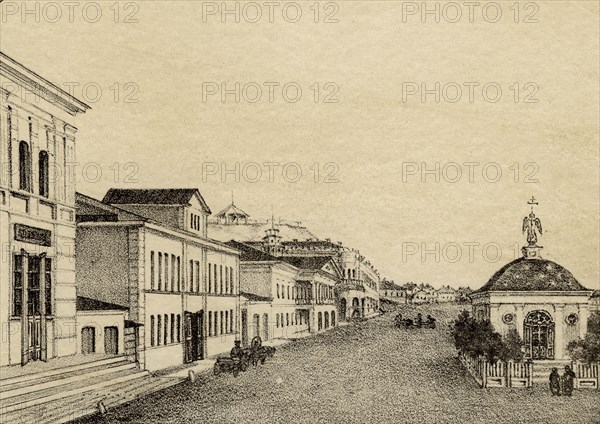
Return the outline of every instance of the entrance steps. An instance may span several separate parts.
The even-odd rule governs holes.
[[[7,378],[0,378],[0,422],[30,422],[43,423],[50,410],[55,407],[60,408],[55,413],[69,415],[67,411],[79,403],[64,404],[62,400],[70,398],[77,399],[85,399],[87,394],[105,390],[111,391],[114,386],[124,384],[147,376],[148,372],[139,370],[135,363],[129,362],[123,357],[113,357],[107,359],[58,368],[50,369],[45,371]],[[22,419],[23,414],[30,415],[31,420]],[[59,417],[55,418],[46,422],[56,422]]]
[[[533,384],[540,385],[549,383],[549,376],[552,368],[556,367],[558,370],[561,376],[564,370],[565,365],[572,365],[571,360],[534,360],[533,363],[532,380]]]

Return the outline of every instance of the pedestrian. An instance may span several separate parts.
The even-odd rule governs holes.
[[[421,313],[418,313],[417,316],[417,327],[420,328],[422,327],[422,324],[423,322]]]
[[[557,367],[553,367],[549,377],[550,385],[550,389],[553,396],[559,396],[561,395],[560,390],[560,377],[558,373]]]
[[[564,373],[562,377],[562,391],[564,395],[568,396],[572,396],[574,385],[575,374],[571,369],[569,365],[567,365],[566,364]]]

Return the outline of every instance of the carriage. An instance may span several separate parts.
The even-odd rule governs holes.
[[[245,354],[241,358],[223,357],[218,357],[214,365],[213,370],[213,374],[216,376],[224,372],[233,373],[234,377],[238,377],[240,371],[245,372],[248,367],[248,358]]]
[[[401,314],[398,314],[395,318],[395,326],[398,328],[425,328],[436,329],[436,321],[433,317],[429,317],[426,321],[418,318],[414,320],[410,318],[403,318]]]
[[[262,345],[262,340],[260,336],[256,336],[251,340],[251,345],[249,349],[245,349],[245,353],[248,357],[253,366],[257,366],[259,362],[262,364],[264,364],[267,358],[273,357],[276,350],[275,347]]]

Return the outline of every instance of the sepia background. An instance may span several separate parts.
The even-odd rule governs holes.
[[[313,233],[360,249],[387,279],[479,287],[525,243],[520,227],[532,195],[540,202],[535,209],[544,227],[542,256],[566,266],[586,288],[600,289],[599,214],[599,2],[589,1],[479,2],[471,17],[466,2],[426,2],[433,14],[422,14],[423,2],[381,1],[301,2],[279,2],[270,19],[266,2],[253,3],[184,1],[77,2],[72,11],[62,2],[5,2],[1,3],[0,49],[92,106],[92,110],[79,118],[77,191],[99,198],[111,187],[198,187],[214,213],[232,200],[254,218],[278,217],[302,221]],[[279,163],[270,179],[266,161]],[[256,101],[255,87],[262,87],[262,97]],[[221,96],[222,82],[232,93]],[[272,102],[269,98],[269,84],[274,88]],[[224,14],[223,5],[235,12]],[[469,99],[468,85],[475,88]]]

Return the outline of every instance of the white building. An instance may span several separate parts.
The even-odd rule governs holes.
[[[489,319],[497,331],[503,334],[514,328],[518,331],[525,344],[525,357],[534,360],[560,360],[569,359],[566,348],[569,342],[585,336],[589,309],[588,300],[592,292],[580,284],[571,272],[555,262],[541,258],[540,252],[542,247],[537,245],[537,233],[528,225],[527,218],[523,228],[528,231],[528,244],[522,248],[523,256],[507,264],[497,271],[483,287],[471,293],[473,315],[476,319]],[[531,223],[539,222],[532,210],[529,218]]]
[[[138,360],[143,368],[153,370],[190,362],[231,349],[239,330],[239,272],[238,251],[206,237],[206,216],[211,212],[197,189],[141,190],[110,189],[103,202],[78,194],[77,199],[78,216],[77,233],[77,277],[79,294],[129,308],[129,319],[141,325],[138,337]]]
[[[74,176],[68,172],[75,161],[75,135],[77,131],[73,124],[75,115],[85,112],[89,107],[34,72],[0,52],[0,243],[2,247],[2,265],[0,269],[0,326],[3,336],[0,346],[0,366],[20,364],[24,366],[27,362],[72,355],[77,352],[76,335],[76,299],[74,249],[75,239],[75,195]]]

